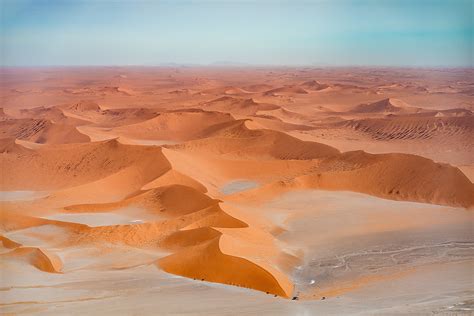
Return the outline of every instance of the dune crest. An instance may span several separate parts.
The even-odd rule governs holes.
[[[61,273],[62,263],[59,257],[42,249],[33,247],[20,247],[8,252],[0,255],[0,257],[6,258],[12,258],[16,260],[23,260],[29,263],[34,266],[38,269],[45,272],[52,273]]]
[[[422,109],[411,107],[406,103],[400,100],[391,98],[387,98],[373,103],[361,104],[353,108],[350,112],[361,113],[388,113],[409,112],[418,112]]]
[[[230,114],[226,114],[217,112],[211,112],[200,110],[188,110],[184,111],[178,111],[162,113],[156,117],[137,124],[133,124],[113,129],[113,133],[131,138],[142,139],[180,141],[196,138],[204,129],[212,125],[233,120]]]
[[[217,127],[212,133],[208,133],[208,137],[176,145],[168,145],[167,148],[192,152],[204,152],[218,155],[233,156],[246,158],[259,157],[269,159],[295,159],[299,160],[312,159],[332,155],[340,152],[332,147],[314,142],[305,142],[290,136],[284,133],[271,130],[252,130],[246,127],[246,120],[241,120],[227,124],[223,124]]]
[[[278,105],[263,103],[256,102],[253,98],[243,99],[232,97],[225,96],[208,102],[203,104],[203,108],[215,111],[224,112],[240,115],[255,115],[257,112],[262,111],[278,109],[279,107]]]
[[[87,142],[91,140],[88,136],[81,133],[73,126],[64,124],[54,123],[48,120],[38,119],[13,119],[3,122],[3,123],[0,129],[0,137],[4,138],[9,137],[41,144],[47,143],[54,144],[77,143]]]

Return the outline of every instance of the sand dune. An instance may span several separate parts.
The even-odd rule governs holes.
[[[20,118],[27,118],[42,119],[49,120],[53,122],[61,122],[67,119],[67,118],[64,114],[59,108],[55,107],[47,108],[43,106],[40,107],[39,107],[28,109],[21,109],[19,112]]]
[[[460,108],[454,108],[456,109],[441,110],[436,112],[435,117],[460,117],[473,116],[474,114],[471,110]]]
[[[229,229],[244,228],[246,224],[229,216],[218,206],[218,202],[195,190],[185,186],[175,185],[151,190],[133,197],[123,202],[117,203],[97,205],[80,205],[68,207],[67,211],[80,212],[94,210],[103,212],[125,204],[139,204],[154,212],[158,210],[170,219],[157,223],[113,226],[89,228],[82,232],[78,241],[82,243],[92,240],[96,241],[104,240],[142,247],[156,242],[163,247],[177,251],[173,254],[159,260],[159,266],[169,272],[197,279],[242,286],[286,297],[290,296],[293,287],[290,281],[283,275],[268,268],[273,274],[269,272],[257,264],[245,259],[222,252],[219,242],[222,233],[210,227],[225,227]],[[232,248],[226,247],[226,252],[233,252]],[[228,271],[229,265],[234,268]],[[187,196],[186,200],[181,198]]]
[[[204,210],[209,213],[218,213],[223,211],[218,207],[219,201],[210,198],[206,195],[190,187],[177,184],[171,184],[142,192],[138,192],[133,196],[118,202],[97,204],[86,204],[72,205],[65,208],[66,212],[103,212],[112,211],[118,208],[129,206],[139,206],[144,208],[153,213],[158,213],[166,218],[174,218],[191,214],[192,213]],[[236,220],[237,226],[242,223]],[[186,199],[182,199],[182,196],[186,196]]]
[[[241,88],[234,86],[223,86],[225,87],[220,87],[208,89],[200,91],[200,94],[205,95],[244,95],[249,93],[249,91],[247,91]]]
[[[75,112],[86,112],[90,111],[94,112],[98,112],[102,109],[101,108],[97,103],[91,100],[80,100],[80,101],[71,105],[68,105],[63,108],[67,110]]]
[[[233,120],[232,116],[229,114],[199,110],[187,110],[185,111],[167,112],[159,114],[158,116],[149,120],[139,123],[116,128],[113,129],[112,133],[117,135],[124,136],[131,138],[142,139],[181,141],[196,138],[204,130],[212,125]]]
[[[117,126],[133,124],[147,120],[157,116],[157,111],[152,109],[144,108],[128,108],[106,109],[102,109],[96,102],[89,100],[82,100],[77,103],[63,107],[63,111],[67,114],[69,119],[73,118],[85,121],[89,123],[93,123],[98,126],[105,127],[117,127]]]
[[[14,138],[0,138],[0,153],[11,154],[19,155],[23,155],[31,153],[31,150],[27,148],[16,143]]]
[[[154,180],[148,183],[142,187],[142,190],[146,190],[167,185],[170,183],[184,185],[188,187],[192,188],[200,192],[205,193],[207,192],[207,188],[202,184],[188,176],[185,175],[173,169],[171,169],[164,174],[160,176]]]
[[[302,94],[308,94],[308,91],[301,87],[289,85],[290,86],[286,86],[273,89],[264,92],[264,95],[272,96],[281,95]]]
[[[3,190],[29,189],[33,190],[40,189],[45,190],[66,188],[85,184],[102,179],[132,166],[139,166],[153,165],[158,167],[162,173],[169,169],[169,164],[161,153],[161,149],[157,147],[148,147],[124,145],[114,140],[109,141],[69,145],[48,146],[42,147],[34,151],[30,150],[24,151],[20,154],[14,151],[0,157],[0,164],[10,172],[3,176],[2,184]],[[18,149],[22,147],[18,145],[14,147]],[[150,177],[156,176],[151,172]],[[150,181],[145,181],[142,185]]]
[[[402,101],[397,99],[388,98],[377,102],[365,104],[361,104],[353,108],[350,112],[359,113],[398,113],[402,112],[407,113],[414,113],[422,111],[421,109],[412,107],[406,103]]]
[[[335,170],[333,174],[328,174],[327,183],[325,178],[326,174],[322,173],[322,180],[315,180],[327,188],[338,187],[343,190],[347,189],[359,192],[367,193],[388,198],[467,207],[472,207],[474,203],[474,186],[460,170],[452,166],[435,163],[428,159],[411,155],[396,154],[378,155],[372,155],[361,152],[350,152],[341,155],[339,159],[329,163],[338,165],[342,162],[349,162],[357,168],[353,170]]]
[[[254,85],[249,85],[244,87],[244,88],[246,91],[257,92],[262,92],[267,91],[273,88],[272,85],[266,84],[252,84]]]
[[[172,250],[180,250],[192,246],[196,246],[203,243],[219,238],[222,234],[217,230],[211,227],[198,227],[200,228],[179,230],[169,235],[164,239],[162,243],[162,247]]]
[[[330,85],[321,83],[315,80],[311,80],[305,82],[300,85],[302,87],[305,89],[309,90],[313,90],[318,91],[326,89],[330,87]]]
[[[215,111],[224,112],[240,115],[255,115],[257,112],[262,111],[278,109],[279,105],[260,103],[251,98],[249,99],[240,99],[232,97],[222,97],[203,104],[203,108],[206,109]]]
[[[114,96],[132,96],[136,92],[129,88],[118,86],[113,86],[105,85],[103,86],[85,87],[81,88],[63,89],[64,92],[69,94],[85,96],[85,95]]]
[[[59,257],[42,249],[38,248],[28,247],[21,247],[15,249],[8,253],[0,254],[0,257],[6,258],[11,258],[15,260],[23,260],[28,262],[35,267],[40,270],[45,272],[54,273],[61,273],[62,263]]]
[[[242,194],[253,196],[260,194],[268,195],[272,190],[274,194],[294,188],[318,188],[328,190],[360,192],[388,199],[420,202],[469,208],[474,208],[474,185],[459,169],[449,165],[436,163],[431,160],[418,156],[402,154],[386,154],[374,155],[359,151],[355,151],[333,156],[323,159],[318,166],[314,168],[312,172],[287,181],[279,181],[266,187]]]
[[[302,114],[290,111],[282,107],[272,110],[260,110],[255,114],[259,114],[270,115],[280,119],[283,121],[295,124],[300,124],[300,123],[308,121],[308,117]]]
[[[168,92],[168,93],[176,95],[188,95],[192,93],[189,89],[180,89],[176,90],[173,90]]]
[[[2,242],[2,246],[5,248],[12,249],[17,248],[21,246],[21,244],[13,241],[8,238],[4,237],[5,236],[0,236],[0,241]]]
[[[281,131],[285,132],[294,131],[300,131],[313,130],[314,128],[313,126],[301,124],[295,124],[286,122],[274,116],[270,115],[261,114],[252,116],[250,120],[246,122],[246,126],[251,129],[268,129]]]
[[[123,109],[110,109],[101,111],[102,119],[96,119],[95,122],[101,126],[116,126],[133,124],[154,118],[158,115],[155,110],[144,108],[125,108]]]
[[[227,124],[223,124],[206,138],[187,142],[182,144],[165,146],[168,148],[190,152],[203,152],[227,156],[232,156],[244,158],[285,159],[312,159],[337,154],[338,150],[327,145],[311,142],[306,142],[292,137],[284,133],[270,130],[251,130],[247,128],[245,120],[241,120]]]
[[[405,117],[386,119],[367,119],[347,121],[338,124],[343,126],[368,135],[374,139],[387,141],[394,140],[423,139],[430,139],[439,136],[444,138],[453,137],[462,138],[471,136],[474,130],[474,116],[462,117],[413,117],[409,116]]]
[[[168,272],[192,278],[199,278],[204,280],[252,288],[265,292],[289,298],[292,294],[292,286],[279,282],[271,273],[247,260],[237,257],[224,254],[219,247],[219,237],[197,246],[191,246],[177,253],[162,259],[159,262],[159,266]]]
[[[44,144],[45,143],[58,144],[89,142],[91,138],[79,132],[74,126],[54,123],[48,120],[38,119],[12,119],[3,122],[0,128],[0,137],[5,138],[15,138],[32,142]]]
[[[129,96],[134,94],[132,90],[123,87],[117,86],[102,86],[104,87],[99,87],[95,90],[100,94],[105,95],[113,94],[111,95],[118,94],[126,96]]]

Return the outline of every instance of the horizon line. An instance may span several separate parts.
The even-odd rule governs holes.
[[[343,65],[327,65],[305,64],[298,65],[286,64],[202,64],[180,63],[162,63],[160,64],[152,64],[148,65],[140,64],[72,64],[56,65],[58,64],[44,65],[0,65],[1,69],[8,68],[125,68],[129,67],[144,68],[397,68],[420,69],[474,69],[474,65],[383,65],[385,64],[375,65],[349,64]]]

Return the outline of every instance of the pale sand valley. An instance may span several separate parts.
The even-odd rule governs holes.
[[[0,212],[0,310],[2,315],[240,315],[398,315],[474,314],[474,183],[474,70],[470,69],[391,68],[187,67],[26,67],[1,69],[0,154],[1,177]]]

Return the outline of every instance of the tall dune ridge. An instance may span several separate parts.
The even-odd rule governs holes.
[[[367,119],[348,121],[343,123],[344,126],[369,135],[377,139],[391,140],[404,139],[427,139],[439,136],[444,138],[453,137],[458,137],[460,138],[469,137],[474,128],[474,116],[458,117],[442,117],[438,116],[432,117],[401,117],[390,119]]]
[[[465,69],[304,68],[200,67],[171,65],[164,67],[102,67],[5,69],[0,116],[0,165],[2,169],[0,201],[0,279],[5,296],[0,303],[1,313],[117,314],[129,303],[164,314],[209,314],[216,313],[282,314],[315,313],[332,315],[352,313],[351,307],[374,314],[405,312],[415,314],[440,313],[470,304],[469,269],[473,262],[474,158],[474,127],[470,71]],[[183,309],[189,303],[195,310]]]
[[[25,247],[21,247],[2,255],[2,256],[17,259],[15,258],[26,260],[38,269],[45,272],[52,273],[60,273],[62,266],[61,260],[57,256],[49,254],[45,251],[39,248]]]
[[[223,112],[228,112],[233,114],[242,115],[254,115],[261,111],[278,109],[279,106],[272,104],[268,104],[256,102],[253,98],[246,99],[242,99],[231,97],[222,97],[208,102],[203,105],[203,108]]]
[[[389,199],[420,202],[454,206],[470,209],[474,209],[474,185],[459,169],[448,165],[438,164],[428,159],[411,155],[395,154],[372,155],[361,152],[349,152],[323,160],[319,166],[311,173],[288,181],[289,187],[318,188],[329,190],[338,190],[360,192]]]
[[[189,110],[185,111],[160,113],[157,117],[132,125],[119,127],[114,129],[114,133],[131,138],[179,141],[195,138],[205,127],[219,123],[232,120],[232,116],[226,113]]]
[[[60,144],[65,143],[81,143],[90,141],[89,137],[79,132],[75,127],[70,125],[53,123],[52,121],[41,119],[38,120],[34,119],[20,119],[16,120],[9,120],[3,123],[2,130],[0,130],[0,137],[6,138],[11,137],[21,140],[26,140],[31,142],[43,144],[46,143]]]
[[[269,130],[252,130],[247,128],[245,119],[231,123],[233,124],[229,126],[223,125],[219,125],[215,131],[209,133],[209,137],[176,145],[167,145],[166,148],[177,149],[186,151],[199,152],[203,151],[228,156],[251,157],[256,157],[276,159],[311,159],[338,153],[338,150],[326,145],[313,142],[307,142],[299,140],[281,132]]]
[[[330,87],[330,85],[318,82],[317,80],[309,80],[311,81],[307,81],[301,84],[302,87],[311,90],[315,90],[317,91],[326,89]]]
[[[357,113],[387,113],[408,112],[417,112],[421,110],[421,109],[411,107],[403,101],[396,99],[391,98],[387,98],[373,103],[365,104],[361,104],[353,108],[351,111]]]
[[[285,297],[291,296],[292,291],[292,287],[287,285],[285,289],[272,274],[260,267],[247,260],[237,257],[224,254],[219,248],[219,238],[214,239],[199,246],[193,246],[205,249],[198,249],[188,248],[176,254],[160,260],[159,265],[166,271],[190,277],[200,277],[205,280],[252,288]],[[205,254],[203,257],[195,254]]]
[[[308,94],[308,91],[301,87],[289,85],[285,86],[279,88],[271,89],[265,92],[264,95],[269,96],[285,95],[300,94]]]

